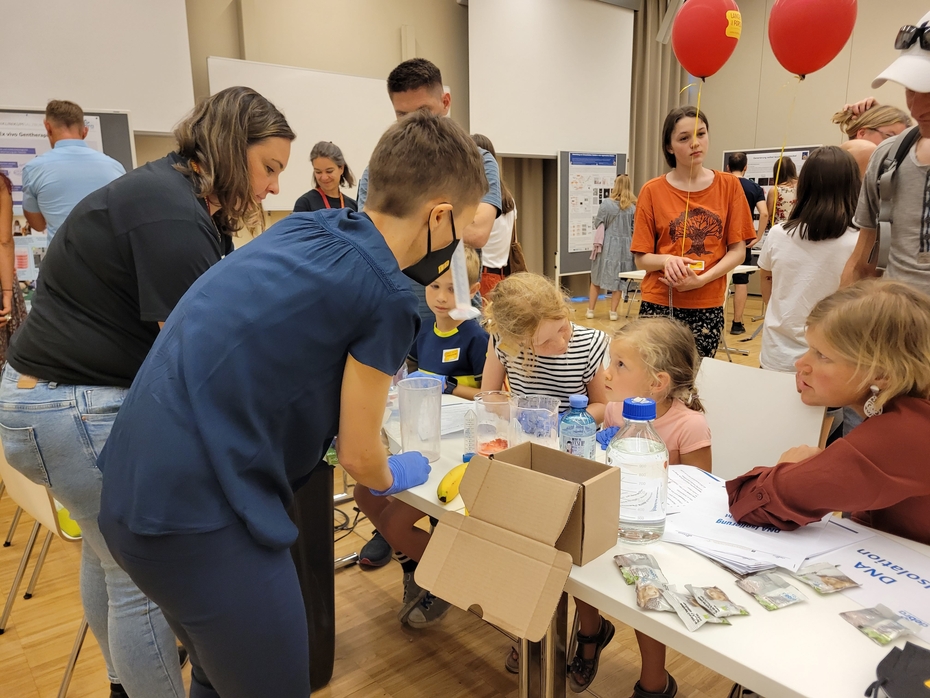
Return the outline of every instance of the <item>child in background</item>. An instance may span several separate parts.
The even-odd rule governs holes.
[[[605,386],[609,401],[605,411],[605,429],[598,434],[598,440],[604,449],[622,424],[622,402],[629,397],[649,397],[656,401],[656,417],[654,427],[667,446],[670,464],[685,464],[711,471],[711,434],[694,384],[700,361],[692,332],[686,325],[667,317],[648,317],[635,320],[618,330],[610,347],[610,362],[605,374]],[[569,682],[573,692],[580,693],[588,687],[596,675],[600,653],[614,636],[614,626],[589,604],[576,600],[579,621],[577,652],[569,668]],[[636,630],[642,660],[641,676],[633,690],[633,698],[671,698],[677,694],[677,683],[665,668],[666,646]]]
[[[435,318],[434,324],[422,326],[408,357],[409,377],[433,377],[443,381],[443,393],[471,399],[481,390],[488,335],[475,320],[458,321],[449,317],[449,310],[455,307],[451,269],[425,288],[426,301]],[[371,567],[382,566],[391,560],[392,551],[402,566],[404,588],[403,605],[398,615],[399,620],[415,628],[422,628],[437,622],[448,612],[451,604],[426,592],[414,582],[414,572],[431,535],[415,525],[426,515],[413,507],[393,498],[375,497],[367,489],[356,485],[355,498],[360,509],[376,527],[373,537],[360,552],[360,564]],[[474,295],[479,287],[481,267],[477,253],[466,245],[465,252],[470,295]]]
[[[603,421],[606,397],[602,364],[610,341],[603,331],[576,325],[570,321],[570,308],[565,297],[552,281],[543,276],[522,271],[503,280],[493,289],[486,311],[491,332],[482,388],[488,391],[504,389],[505,377],[512,393],[519,395],[546,395],[560,399],[560,412],[568,409],[570,395],[587,395],[589,402],[586,410],[599,422]]]
[[[426,301],[435,318],[434,324],[421,326],[417,339],[408,356],[409,376],[426,376],[439,378],[443,383],[443,392],[471,400],[480,391],[488,343],[488,334],[475,319],[462,321],[452,319],[448,312],[455,307],[455,300],[451,269],[425,288]],[[478,291],[481,275],[481,261],[473,248],[465,246],[466,262],[470,297]]]

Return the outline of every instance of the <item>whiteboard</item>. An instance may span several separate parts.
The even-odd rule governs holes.
[[[192,109],[194,103],[190,51],[185,0],[95,0],[91,3],[68,0],[46,0],[15,3],[11,1],[1,3],[5,66],[0,84],[0,103],[10,107],[44,107],[51,98],[74,101],[86,111],[128,110],[132,116],[132,125],[136,132],[165,134]]]
[[[272,102],[284,114],[298,138],[293,142],[288,166],[280,178],[280,194],[265,198],[265,210],[291,211],[296,200],[312,188],[312,166],[309,160],[309,153],[315,143],[322,140],[331,141],[340,147],[348,164],[357,178],[361,176],[376,145],[384,131],[396,120],[388,94],[385,80],[338,74],[299,68],[226,58],[208,57],[208,75],[211,94],[231,86],[242,85],[256,90]],[[355,188],[342,190],[354,198]]]
[[[555,158],[559,151],[629,153],[632,74],[633,11],[595,0],[469,0],[469,102],[471,131],[489,136],[499,155],[521,157],[530,156]]]

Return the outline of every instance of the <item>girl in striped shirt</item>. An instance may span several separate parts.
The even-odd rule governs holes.
[[[570,321],[570,308],[565,297],[552,281],[541,275],[524,272],[512,275],[499,283],[492,292],[486,311],[489,321],[490,339],[481,390],[502,390],[506,379],[512,393],[520,395],[544,395],[558,397],[561,411],[569,409],[569,397],[576,394],[587,395],[589,401],[587,409],[599,424],[603,419],[607,400],[604,382],[604,360],[610,341],[603,331],[576,325]]]

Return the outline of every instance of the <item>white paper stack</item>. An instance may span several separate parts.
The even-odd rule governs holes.
[[[794,531],[784,531],[769,527],[740,524],[729,515],[727,494],[723,481],[689,466],[671,466],[669,481],[669,500],[673,513],[667,519],[663,540],[685,546],[716,561],[740,575],[749,574],[780,566],[797,572],[808,559],[872,537],[875,533],[868,529],[844,525],[843,521],[832,516]]]

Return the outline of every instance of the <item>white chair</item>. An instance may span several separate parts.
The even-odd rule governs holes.
[[[736,477],[759,465],[775,465],[780,455],[790,448],[800,445],[820,446],[825,438],[825,407],[804,406],[797,391],[794,374],[774,372],[705,357],[702,361],[696,384],[712,434],[713,473],[725,479]]]
[[[48,531],[45,539],[26,593],[25,598],[30,598],[53,536],[55,535],[67,542],[78,542],[82,539],[69,536],[61,530],[54,499],[46,488],[34,483],[10,466],[0,450],[0,477],[6,485],[5,490],[21,509],[34,518],[35,522],[26,545],[19,567],[14,577],[7,601],[0,619],[0,635],[4,632],[15,598],[20,586],[40,529],[43,525]],[[59,692],[59,698],[66,696],[71,677],[87,631],[86,617],[81,623]]]

